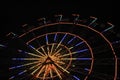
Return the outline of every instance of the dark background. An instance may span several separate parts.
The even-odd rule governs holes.
[[[19,25],[22,25],[29,22],[29,21],[33,21],[37,19],[37,18],[44,17],[49,16],[47,15],[53,16],[54,14],[58,14],[60,13],[65,14],[80,13],[78,14],[82,15],[94,16],[99,17],[104,19],[102,20],[106,19],[111,22],[117,26],[116,32],[119,32],[118,28],[116,12],[117,7],[115,7],[114,1],[110,0],[78,0],[57,0],[53,1],[49,0],[40,0],[38,1],[25,1],[19,2],[21,1],[11,2],[5,2],[5,3],[2,7],[1,5],[2,10],[1,13],[2,13],[1,17],[2,23],[0,30],[0,36],[2,36],[7,33],[14,30],[15,28],[16,30]]]

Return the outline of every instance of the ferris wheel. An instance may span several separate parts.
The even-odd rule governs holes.
[[[8,47],[11,47],[13,51],[11,58],[11,64],[9,68],[10,75],[9,80],[117,80],[118,78],[118,59],[113,45],[119,43],[120,41],[113,41],[112,38],[112,30],[114,27],[113,23],[107,22],[104,23],[100,22],[98,18],[92,16],[88,17],[83,17],[78,14],[72,14],[72,15],[68,17],[64,16],[62,14],[56,15],[51,19],[47,18],[41,18],[36,21],[38,22],[33,25],[26,24],[22,25],[21,30],[17,33],[11,32],[6,36],[9,37],[9,42]]]

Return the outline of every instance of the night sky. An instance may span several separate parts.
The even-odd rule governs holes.
[[[30,22],[28,21],[33,21],[37,19],[38,18],[43,17],[52,16],[56,14],[64,14],[69,15],[73,13],[79,13],[79,14],[84,16],[86,15],[90,16],[94,16],[102,18],[112,22],[114,24],[118,25],[116,21],[117,17],[116,16],[115,8],[112,0],[106,1],[108,0],[91,1],[85,0],[67,1],[69,0],[65,1],[60,0],[52,1],[47,0],[49,1],[42,0],[44,1],[40,1],[36,2],[34,1],[26,2],[28,1],[18,2],[20,1],[12,2],[5,2],[5,5],[1,7],[3,8],[1,12],[2,13],[1,18],[2,16],[2,24],[1,29],[0,36],[5,33],[12,31],[16,28],[21,25]]]

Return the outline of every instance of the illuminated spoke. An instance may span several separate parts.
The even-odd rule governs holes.
[[[62,61],[57,61],[57,63],[62,64],[66,64]]]
[[[47,52],[49,56],[50,54],[49,45],[48,47],[47,45]]]
[[[50,74],[51,64],[48,64],[48,68],[46,73],[47,75]]]
[[[7,47],[4,45],[0,44],[0,47]]]
[[[101,32],[103,33],[115,27],[114,26],[114,25],[108,22],[108,25],[109,23],[110,27]]]
[[[92,60],[92,58],[62,58],[59,60]]]
[[[67,35],[66,33],[59,43],[56,48],[57,49],[63,41]]]
[[[39,67],[38,67],[31,73],[32,75],[39,70],[42,66],[41,63]]]
[[[52,78],[53,77],[52,68],[50,68],[50,77]],[[52,67],[52,66],[51,65],[51,67]]]
[[[51,70],[50,68],[50,77],[53,78],[52,68]]]
[[[95,17],[91,17],[93,16],[89,17],[93,19],[92,22],[87,26],[90,26],[97,21],[97,18]]]
[[[88,49],[84,49],[82,50],[76,51],[71,53],[62,55],[61,57],[63,57],[71,55],[78,53],[84,52],[89,50]]]
[[[46,65],[45,67],[45,71],[43,76],[43,80],[44,80],[47,74],[48,68],[50,66]]]
[[[42,67],[38,73],[37,73],[36,77],[40,77],[38,76],[43,72],[44,72],[45,65],[44,67],[43,65]]]
[[[30,70],[36,67],[41,65],[43,63],[40,63],[36,64],[36,65],[29,68],[29,70]]]
[[[45,51],[43,47],[41,47],[42,50],[47,57],[47,53]]]
[[[51,50],[50,54],[52,55],[54,47],[54,44],[52,44]]]
[[[48,46],[48,36],[46,34],[46,43]]]
[[[52,64],[53,68],[59,77],[61,80],[62,78],[59,72],[55,66],[53,65]]]
[[[85,42],[81,42],[77,44],[73,47],[68,48],[70,49],[74,49],[73,48],[78,46],[84,43]]]
[[[15,78],[15,76],[14,76],[13,76],[8,79],[10,80]]]
[[[35,61],[37,62],[32,62],[25,64],[17,66],[15,66],[8,69],[13,69],[20,68],[26,66],[27,66],[41,62],[39,61]]]
[[[55,52],[52,56],[54,56],[62,50],[62,48],[59,49],[59,50]]]
[[[36,60],[43,61],[39,59],[41,58],[12,58],[12,60]]]
[[[56,41],[57,36],[57,32],[54,37],[54,41]]]
[[[23,71],[19,73],[18,74],[18,75],[22,75],[24,73],[28,71],[26,70]]]
[[[27,53],[27,54],[38,57],[43,57],[32,53]]]
[[[46,56],[45,55],[32,46],[30,44],[29,46],[38,53],[42,55],[42,56]]]
[[[81,42],[77,44],[74,46],[78,46],[84,43],[85,42]]]
[[[26,52],[22,50],[18,50],[19,52],[31,55],[37,57],[42,57],[42,56],[32,53]]]
[[[42,63],[38,63],[38,64],[29,68],[29,70],[30,70],[40,65]],[[24,73],[28,71],[26,70],[23,71],[19,73],[18,74],[18,75],[22,75]],[[13,76],[10,78],[8,79],[13,79]]]
[[[66,69],[59,65],[60,64],[55,63],[56,66],[60,68],[67,73],[71,73],[70,72],[66,70]]]
[[[80,80],[77,76],[73,76],[76,80]]]
[[[68,42],[67,44],[70,44],[76,37],[74,37],[69,41]]]

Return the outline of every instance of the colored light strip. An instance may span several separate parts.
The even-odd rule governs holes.
[[[28,71],[26,70],[23,71],[19,73],[18,74],[18,75],[22,75],[24,73]]]
[[[62,58],[59,60],[92,60],[92,58]]]
[[[79,17],[78,15],[75,19],[75,21],[78,21]]]
[[[57,37],[57,32],[54,37],[54,41],[56,41]]]
[[[45,66],[43,66],[37,74],[36,77],[40,77],[39,76],[42,72],[43,71],[44,71]]]
[[[62,61],[58,61],[56,62],[63,65],[64,64],[66,64],[66,63]]]
[[[32,46],[30,45],[28,46],[31,48],[38,53],[39,53],[43,56],[45,56],[45,55]]]
[[[43,21],[45,25],[46,23],[46,18],[43,18]]]
[[[59,15],[60,19],[59,17],[59,21],[61,21],[63,16],[64,15]]]
[[[40,63],[36,64],[36,65],[29,68],[29,70],[30,70],[36,67],[41,65],[43,63]]]
[[[68,42],[67,44],[70,44],[76,37],[74,37],[69,41]]]
[[[102,33],[107,31],[115,27],[114,26],[114,25],[108,22],[108,23],[111,27],[108,28],[103,31],[102,32]]]
[[[88,68],[84,68],[84,70],[89,71],[89,69]]]
[[[95,19],[87,26],[89,26],[98,20],[96,19],[98,18],[94,17],[90,16],[92,17],[89,18]]]
[[[14,76],[13,76],[8,79],[10,80],[15,78],[15,76]]]
[[[77,51],[67,54],[62,55],[61,57],[63,57],[71,55],[78,53],[84,52],[88,50],[89,49],[82,49],[84,50]]]
[[[60,64],[55,63],[56,66],[60,68],[64,71],[69,74],[70,72],[66,70],[66,69],[59,65]]]
[[[48,36],[46,34],[46,43],[48,46]]]
[[[92,60],[92,58],[77,58],[77,60]]]
[[[52,70],[50,67],[50,77],[52,78],[53,77]]]
[[[44,48],[42,46],[41,48],[42,50],[45,55],[46,57],[47,55],[47,54]]]
[[[47,52],[49,56],[50,54],[50,50],[48,45],[47,47]]]
[[[81,42],[75,45],[76,47],[84,43],[85,42]]]
[[[40,58],[12,58],[12,60],[39,60],[40,62]]]
[[[41,61],[37,61],[35,62],[31,62],[26,64],[15,66],[8,69],[13,69],[20,68],[26,66],[27,66],[38,63]]]
[[[52,44],[51,51],[50,50],[50,55],[53,55],[51,54],[55,51],[53,51],[54,47],[54,44]]]
[[[59,72],[55,66],[53,65],[52,64],[53,68],[59,77],[60,79],[61,80],[62,78]]]
[[[44,75],[43,76],[43,80],[45,80],[45,78],[47,74],[48,68],[50,66],[46,65],[45,68]]]
[[[73,76],[76,80],[80,80],[77,76]]]
[[[40,67],[38,67],[32,72],[31,73],[32,75],[42,67],[41,63],[39,66]]]
[[[66,33],[59,43],[56,48],[57,49],[63,41],[67,35]]]
[[[85,42],[81,42],[79,43],[74,46],[69,48],[69,49],[73,49],[73,48],[78,46],[84,43]]]
[[[35,54],[23,51],[24,50],[18,50],[18,52],[27,54],[37,57],[42,57],[42,56]]]
[[[112,42],[112,44],[115,44],[120,43],[120,40]]]
[[[29,70],[30,70],[40,65],[42,63],[38,63],[38,64],[29,68]],[[20,75],[24,73],[28,71],[26,70],[23,71],[17,74]],[[13,79],[13,77],[9,78],[12,79]]]
[[[0,44],[0,47],[7,47],[4,45]]]
[[[60,49],[56,51],[53,55],[53,56],[60,52],[62,49],[61,47]]]
[[[81,50],[73,52],[73,55],[75,53],[79,53],[83,52],[88,51],[88,49],[84,49],[82,50]]]
[[[105,32],[113,28],[115,26],[112,26],[108,28],[103,31],[104,32]]]

